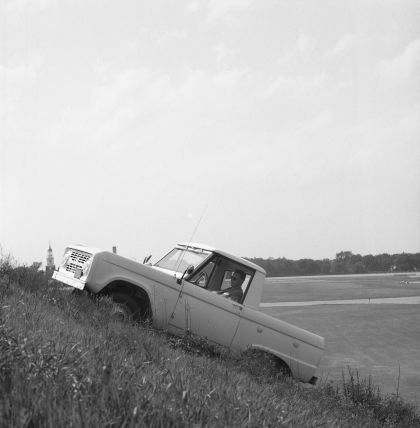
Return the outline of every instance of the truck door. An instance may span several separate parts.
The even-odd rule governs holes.
[[[191,332],[211,341],[228,347],[232,342],[239,324],[240,316],[242,305],[215,293],[198,287],[185,281],[182,294],[179,298],[173,314],[169,322],[174,332],[178,333],[182,330]]]
[[[211,290],[217,288],[214,281],[222,281],[227,267],[224,263],[219,260],[211,260],[208,264],[201,269],[200,272],[195,273],[192,279],[184,281],[180,295],[169,323],[171,330],[178,333],[183,330],[191,332],[216,343],[226,346],[230,346],[236,333],[243,308],[241,304],[222,296]]]

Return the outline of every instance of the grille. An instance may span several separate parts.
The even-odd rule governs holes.
[[[82,252],[77,250],[72,250],[72,251],[66,265],[66,271],[74,273],[77,269],[81,269],[85,266],[84,265],[92,256],[91,254]]]

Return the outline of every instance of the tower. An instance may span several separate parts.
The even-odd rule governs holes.
[[[54,258],[53,253],[50,242],[49,244],[49,247],[47,252],[46,267],[45,272],[47,277],[51,277],[55,269]]]

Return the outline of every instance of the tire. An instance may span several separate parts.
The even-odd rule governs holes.
[[[292,377],[292,373],[289,366],[285,363],[282,359],[275,357],[275,364],[277,369],[282,376],[288,377]]]
[[[115,292],[110,294],[111,299],[113,300],[115,304],[113,309],[111,313],[111,318],[116,321],[125,322],[131,322],[139,320],[139,316],[140,308],[135,299],[127,294],[119,292]]]

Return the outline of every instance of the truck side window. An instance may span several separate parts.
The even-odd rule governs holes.
[[[190,278],[189,277],[188,281],[203,288],[207,287],[208,283],[209,280],[215,266],[215,261],[211,261],[208,263],[201,269]]]
[[[233,270],[229,270],[225,271],[222,283],[220,289],[220,290],[224,290],[230,288],[231,286],[231,279],[232,275],[235,270],[234,268]],[[251,275],[248,273],[246,273],[245,279],[243,282],[241,287],[244,292],[246,291],[248,285],[251,278]]]

